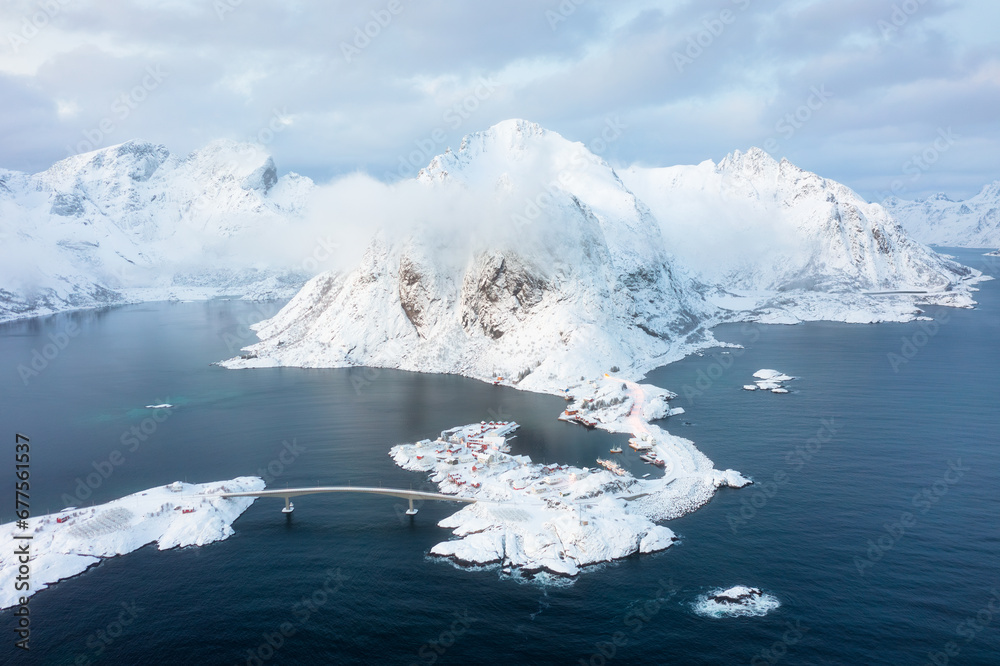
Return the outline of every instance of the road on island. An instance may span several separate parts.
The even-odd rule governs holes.
[[[628,380],[622,380],[628,388],[628,392],[633,401],[633,407],[626,419],[629,429],[636,438],[644,434],[649,435],[656,439],[661,429],[651,427],[644,417],[644,409],[646,402],[645,392],[639,383]],[[667,464],[664,470],[663,483],[668,483],[676,478],[680,467],[676,454],[670,446],[663,444],[657,444],[655,451]]]

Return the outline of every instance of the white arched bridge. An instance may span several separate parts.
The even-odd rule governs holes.
[[[422,491],[387,488],[344,486],[330,486],[326,487],[316,487],[273,489],[266,489],[258,491],[214,493],[212,496],[228,498],[233,497],[280,497],[285,499],[284,513],[291,513],[295,507],[290,498],[305,495],[327,493],[340,493],[345,492],[384,495],[408,499],[409,505],[406,515],[415,515],[417,511],[413,504],[414,500],[430,500],[475,503],[475,499]]]

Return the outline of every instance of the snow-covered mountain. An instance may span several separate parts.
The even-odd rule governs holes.
[[[462,226],[429,220],[406,233],[379,233],[353,273],[317,275],[277,316],[257,327],[261,341],[227,367],[283,365],[336,367],[355,364],[461,374],[487,380],[501,375],[530,390],[550,391],[616,366],[633,377],[711,342],[708,325],[726,319],[785,321],[822,318],[867,321],[911,318],[916,311],[914,295],[868,296],[864,290],[927,291],[917,300],[955,305],[971,305],[967,283],[976,273],[941,257],[909,239],[880,206],[868,204],[844,186],[774,160],[760,150],[732,154],[720,163],[662,169],[630,169],[623,178],[583,146],[526,121],[510,120],[465,138],[459,150],[436,157],[417,179],[440,203],[440,218],[453,216],[451,201],[472,196],[479,207]]]
[[[291,294],[307,277],[269,263],[264,255],[247,254],[245,241],[291,224],[301,215],[313,183],[293,173],[278,178],[274,162],[260,147],[220,140],[185,157],[171,155],[164,146],[132,141],[65,159],[37,175],[0,170],[0,243],[5,261],[0,262],[0,320],[73,308],[181,295],[238,294]]]
[[[779,162],[755,147],[745,153],[733,152],[716,165],[710,160],[694,166],[656,168],[630,167],[621,174],[626,185],[650,206],[661,225],[664,238],[673,253],[714,289],[707,296],[724,308],[751,312],[768,321],[823,319],[866,321],[897,318],[911,302],[864,297],[865,292],[892,291],[927,291],[920,302],[950,305],[969,305],[968,294],[953,288],[974,272],[940,256],[910,238],[881,205],[868,203],[846,186],[804,170],[785,160]]]
[[[698,324],[712,311],[665,250],[656,220],[608,166],[579,146],[525,121],[509,121],[466,138],[460,150],[437,157],[417,178],[441,201],[441,215],[448,215],[449,202],[471,194],[481,205],[480,216],[460,229],[428,223],[408,235],[379,234],[369,247],[359,267],[349,274],[318,275],[274,318],[257,331],[265,341],[229,365],[290,364],[308,366],[370,365],[462,374],[489,380],[498,376],[520,381],[523,388],[548,389],[571,367],[576,375],[606,372],[612,366],[629,366],[637,359],[659,358],[663,363],[681,356],[683,344],[705,340]],[[544,214],[534,208],[540,191],[546,194]]]
[[[959,247],[1000,247],[1000,180],[987,185],[975,196],[963,201],[953,201],[944,194],[938,194],[927,199],[914,201],[890,197],[883,204],[894,215],[913,237],[921,242],[935,245]]]

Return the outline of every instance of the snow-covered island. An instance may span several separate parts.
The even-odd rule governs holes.
[[[12,523],[0,525],[0,539],[12,546],[0,554],[0,610],[17,605],[21,596],[28,597],[60,581],[77,575],[104,559],[132,552],[155,541],[160,550],[188,546],[199,546],[226,539],[234,533],[232,524],[255,500],[251,497],[225,498],[210,496],[222,492],[246,492],[264,489],[264,481],[257,477],[239,477],[233,480],[201,484],[174,483],[139,492],[104,504],[82,509],[66,509],[57,513],[29,518],[25,530]],[[14,588],[20,564],[13,547],[27,542],[30,553],[30,588],[19,591]]]
[[[761,369],[754,373],[756,380],[754,384],[743,385],[743,389],[749,391],[761,390],[781,394],[786,394],[790,391],[783,386],[783,382],[793,381],[796,378],[772,369]]]
[[[457,538],[433,546],[430,554],[450,558],[462,564],[498,564],[527,572],[545,571],[566,576],[577,575],[583,566],[666,549],[676,538],[672,530],[656,523],[688,513],[708,502],[719,486],[741,487],[751,482],[733,470],[720,471],[690,442],[649,424],[646,418],[660,418],[670,410],[665,403],[672,393],[607,376],[573,387],[577,408],[589,402],[588,417],[595,426],[613,432],[628,432],[666,464],[663,478],[637,479],[626,472],[618,474],[608,470],[533,463],[528,456],[509,455],[505,437],[518,426],[511,422],[483,422],[445,430],[438,439],[394,446],[389,453],[403,469],[424,472],[445,493],[479,500],[438,523],[452,530]]]

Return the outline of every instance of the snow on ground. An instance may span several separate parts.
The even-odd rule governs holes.
[[[780,606],[780,601],[775,597],[764,592],[761,589],[738,585],[725,590],[720,588],[698,598],[693,605],[694,610],[697,614],[713,618],[744,616],[762,616]]]
[[[649,419],[662,418],[670,411],[666,401],[674,395],[665,390],[607,376],[569,388],[575,399],[567,410],[586,414],[586,421],[611,432],[631,433],[651,446],[651,452],[666,463],[663,478],[638,480],[626,472],[620,476],[606,470],[533,463],[528,456],[510,456],[497,433],[517,426],[505,423],[470,424],[444,432],[439,440],[394,446],[389,453],[403,469],[425,472],[443,493],[479,499],[439,523],[458,538],[435,545],[430,553],[467,564],[499,563],[506,567],[574,576],[587,565],[665,549],[675,540],[674,532],[655,523],[684,515],[707,503],[720,486],[741,487],[751,482],[734,470],[720,471],[690,442],[648,423]]]
[[[259,477],[239,477],[229,481],[200,484],[175,483],[146,490],[101,505],[29,518],[27,529],[19,529],[14,522],[0,525],[0,538],[11,546],[0,555],[0,610],[17,605],[19,596],[29,596],[60,581],[77,575],[103,559],[132,552],[155,541],[160,550],[186,546],[199,546],[226,539],[234,533],[231,524],[253,503],[254,498],[244,497],[224,499],[204,496],[220,492],[243,492],[263,489],[265,484]],[[22,592],[14,589],[20,563],[13,549],[22,543],[28,543],[30,552],[30,589]],[[31,534],[31,540],[15,538]]]

